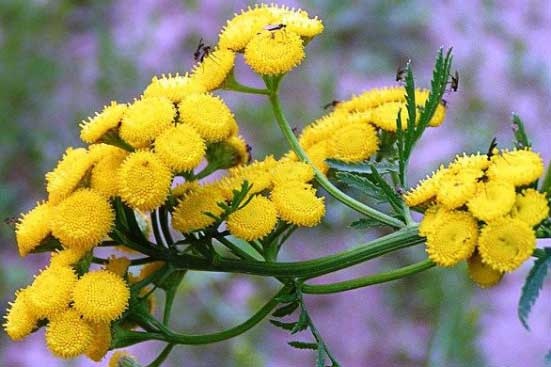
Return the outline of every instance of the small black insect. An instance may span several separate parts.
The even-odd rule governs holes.
[[[406,75],[407,69],[400,66],[397,69],[395,78],[396,82],[398,82],[405,81],[405,77]]]
[[[202,38],[201,38],[197,47],[194,53],[194,60],[197,62],[203,62],[203,61],[209,54],[212,50],[212,47],[207,45],[204,43]]]
[[[297,135],[298,133],[298,127],[294,127],[291,129],[294,135]]]
[[[264,27],[264,30],[270,31],[274,31],[284,29],[286,26],[286,24],[280,23],[281,24],[267,25],[268,26]]]
[[[329,108],[329,107],[333,107],[333,108],[337,106],[341,101],[339,100],[334,100],[330,102],[323,106],[323,110],[324,108],[325,110]]]
[[[17,217],[13,216],[8,217],[4,218],[4,223],[8,225],[14,229],[15,229],[16,224],[18,220]]]
[[[450,75],[451,79],[450,86],[452,91],[457,92],[459,84],[459,75],[457,69],[454,74],[455,75]]]
[[[491,141],[489,148],[486,155],[487,156],[487,160],[491,160],[492,156],[494,155],[494,151],[497,147],[498,143],[497,144],[497,140],[495,136]]]

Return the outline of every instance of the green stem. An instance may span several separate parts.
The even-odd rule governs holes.
[[[548,164],[546,172],[541,189],[541,190],[549,196],[551,196],[551,160]]]
[[[168,223],[168,210],[165,206],[161,206],[158,213],[160,222],[161,229],[165,239],[168,245],[173,245],[174,241],[172,237]]]
[[[272,92],[269,97],[277,122],[282,132],[292,149],[301,160],[311,165],[315,173],[316,181],[333,197],[347,206],[368,217],[390,226],[398,228],[404,227],[404,223],[399,220],[370,207],[347,195],[332,184],[326,176],[314,166],[299,143],[283,112],[278,95],[278,90],[279,82],[275,81],[272,86]]]
[[[168,344],[159,355],[156,359],[147,366],[145,367],[159,367],[166,359],[172,350],[175,345],[176,344]]]
[[[210,162],[208,163],[206,167],[195,175],[193,176],[193,180],[199,180],[208,176],[212,173],[220,169],[221,168],[218,164],[214,164]]]
[[[151,221],[152,223],[152,227],[155,240],[158,246],[164,246],[164,242],[162,238],[161,234],[159,230],[159,225],[158,221],[157,210],[153,210],[150,214]]]
[[[240,248],[232,242],[229,240],[223,237],[218,237],[220,238],[216,238],[217,240],[233,252],[234,254],[243,259],[251,260],[252,261],[256,261],[257,259]]]
[[[168,325],[170,318],[172,308],[176,293],[178,286],[168,288],[165,292],[165,304],[163,312],[163,323],[164,325]]]
[[[306,294],[327,294],[343,292],[371,285],[387,282],[398,279],[420,272],[427,270],[435,266],[435,265],[432,261],[427,259],[427,260],[401,268],[394,270],[378,274],[330,284],[309,285],[305,284],[302,287],[302,292]]]
[[[267,89],[263,89],[247,86],[240,83],[236,80],[234,74],[232,69],[232,71],[225,80],[223,85],[223,89],[236,91],[244,93],[264,95],[269,95],[270,91]]]

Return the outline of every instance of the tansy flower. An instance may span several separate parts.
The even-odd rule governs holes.
[[[540,155],[530,150],[515,150],[508,152],[503,152],[492,156],[490,165],[487,171],[489,177],[499,180],[504,180],[510,182],[516,186],[523,186],[531,183],[542,175],[544,168],[542,159]]]
[[[443,205],[450,209],[458,208],[464,204],[476,194],[478,180],[483,174],[482,170],[474,169],[467,169],[457,172],[448,170],[440,177],[437,197],[437,201]]]
[[[405,101],[404,90],[403,86],[398,86],[394,87],[378,88],[368,90],[359,95],[355,96],[348,100],[340,102],[336,107],[336,110],[340,111],[355,112],[364,112],[372,109],[389,102],[401,102]],[[423,92],[418,90],[416,92],[416,100],[418,95],[417,92]]]
[[[197,131],[191,125],[181,124],[174,127],[169,128],[156,138],[155,143],[155,154],[173,171],[177,172],[190,171],[201,163],[205,153],[206,147],[204,141]]]
[[[206,92],[206,88],[196,80],[192,79],[187,75],[181,76],[177,74],[173,76],[169,74],[168,76],[163,75],[160,77],[154,77],[143,93],[145,97],[162,97],[167,98],[174,103],[179,103],[182,99],[191,94],[198,93],[202,93]]]
[[[326,140],[317,143],[310,147],[311,148],[306,149],[306,153],[309,159],[314,166],[320,171],[324,174],[327,174],[329,167],[325,161],[330,157],[329,154],[328,141]]]
[[[217,203],[224,201],[221,191],[213,185],[206,185],[185,195],[180,201],[174,211],[172,217],[172,223],[174,228],[184,233],[189,233],[200,229],[205,228],[214,223],[215,219],[204,213],[211,213],[212,215],[219,216],[224,212]]]
[[[430,233],[432,233],[438,230],[441,223],[448,220],[450,215],[451,211],[441,206],[436,205],[432,205],[425,211],[424,216],[420,224],[419,229],[419,234],[426,237]]]
[[[73,290],[73,307],[82,314],[85,319],[95,322],[109,322],[118,319],[127,308],[130,295],[130,290],[123,278],[107,270],[99,270],[84,274],[77,282]]]
[[[114,175],[124,160],[128,155],[128,152],[113,146],[109,153],[104,156],[96,163],[92,169],[90,177],[90,184],[91,188],[107,197],[117,196],[118,192],[117,180],[114,179]]]
[[[176,112],[172,102],[168,98],[162,97],[150,97],[138,100],[129,106],[123,117],[119,132],[121,138],[135,148],[144,148],[151,144],[155,138],[172,125],[173,120]]]
[[[183,197],[186,194],[191,191],[198,189],[200,185],[198,181],[186,181],[182,183],[171,189],[171,194],[176,197],[179,198]]]
[[[511,217],[521,220],[531,226],[535,226],[536,225],[549,216],[549,211],[548,200],[544,194],[530,188],[523,190],[521,194],[517,194],[515,202],[511,212]]]
[[[7,313],[4,317],[6,322],[3,325],[4,329],[10,338],[15,341],[20,340],[29,335],[36,326],[38,319],[32,311],[31,307],[28,302],[28,287],[17,291],[15,295],[15,299],[13,303],[10,303],[10,307],[7,311]]]
[[[145,279],[149,277],[166,265],[167,264],[163,261],[156,261],[144,265],[141,269],[139,274],[137,277],[137,281],[139,281]]]
[[[251,9],[250,7],[244,11],[242,10],[240,14],[236,14],[230,21],[229,19],[221,32],[220,32],[218,45],[222,48],[230,49],[237,52],[242,51],[253,37],[267,25],[271,23],[273,18],[273,13],[264,5],[257,5]]]
[[[303,10],[290,9],[285,6],[272,5],[268,6],[274,17],[272,23],[285,25],[286,29],[301,36],[301,37],[312,38],[322,32],[324,28],[322,21],[317,18],[310,18],[307,12]]]
[[[256,240],[264,237],[272,231],[277,222],[277,213],[274,204],[268,199],[259,195],[255,195],[246,206],[230,214],[227,220],[227,225],[231,234],[248,241]]]
[[[38,203],[32,210],[27,213],[22,215],[16,225],[16,237],[19,253],[21,256],[25,256],[40,244],[40,242],[48,236],[51,230],[50,221],[52,210],[52,206],[48,203]]]
[[[477,218],[487,222],[498,217],[506,215],[511,209],[515,201],[515,190],[513,185],[505,181],[500,181],[490,180],[490,181],[478,183],[477,193],[467,202],[468,210]]]
[[[375,130],[371,124],[363,123],[356,123],[352,124],[348,124],[336,130],[334,134],[328,141],[328,155],[339,160],[350,163],[363,161],[377,151],[379,142]]]
[[[55,205],[71,194],[77,187],[91,166],[92,162],[86,149],[82,148],[74,149],[70,147],[65,151],[63,158],[58,163],[54,170],[46,174],[46,189],[49,194],[49,202]]]
[[[249,193],[258,193],[264,190],[272,188],[272,176],[270,173],[271,169],[275,167],[277,161],[272,156],[268,156],[263,161],[256,161],[250,164],[241,166],[234,167],[228,170],[230,178],[239,178],[231,181],[235,186],[231,187],[230,194],[233,189],[239,189],[243,181],[245,180],[252,186]],[[228,180],[226,183],[230,183]]]
[[[444,218],[437,219],[437,227],[433,230],[426,231],[426,251],[430,259],[440,266],[448,267],[456,264],[462,260],[465,260],[471,256],[474,250],[478,236],[478,228],[476,220],[468,213],[459,211],[451,211],[444,214]]]
[[[127,272],[131,262],[127,257],[119,257],[112,255],[108,258],[108,262],[105,266],[105,270],[109,271],[123,278]]]
[[[233,166],[242,165],[247,163],[251,160],[250,148],[245,141],[241,136],[234,135],[221,142],[225,145],[231,148],[234,158],[234,162]]]
[[[77,277],[73,269],[68,266],[50,266],[41,271],[35,278],[28,290],[28,294],[27,299],[33,313],[40,318],[50,317],[66,309],[71,299],[71,293],[77,281]]]
[[[461,171],[465,169],[469,169],[486,170],[489,166],[490,162],[486,154],[477,153],[477,154],[466,155],[466,154],[461,155],[457,155],[452,163],[448,167],[449,170],[454,172]]]
[[[71,266],[79,262],[81,258],[85,257],[86,251],[80,248],[68,248],[62,250],[51,253],[50,263],[50,267],[66,267]]]
[[[51,218],[51,222],[52,234],[61,241],[64,247],[71,248],[76,248],[84,250],[90,250],[106,236],[110,230],[114,221],[114,213],[109,203],[105,197],[98,193],[90,189],[80,189],[59,204],[53,212]]]
[[[109,361],[108,367],[121,367],[125,365],[123,364],[128,364],[130,363],[135,364],[135,358],[128,353],[124,351],[115,351],[112,355]]]
[[[317,143],[327,140],[333,135],[336,130],[345,125],[347,115],[341,112],[335,111],[322,117],[305,127],[301,133],[299,139],[299,143],[304,149],[308,149]]]
[[[478,245],[478,249],[484,263],[490,266],[495,270],[503,272],[509,272],[519,267],[523,262],[529,258],[535,248],[536,242],[535,234],[531,227],[526,223],[518,219],[506,218],[500,218],[489,223],[482,229]]]
[[[178,105],[180,121],[195,128],[202,138],[209,142],[217,142],[225,139],[234,134],[237,130],[237,124],[232,113],[228,107],[220,97],[209,94],[196,94],[187,97]]]
[[[397,119],[398,113],[400,113],[402,125],[402,129],[407,128],[408,119],[407,118],[407,108],[405,102],[388,102],[373,108],[374,109],[366,111],[370,118],[370,120],[373,124],[382,129],[387,131],[396,132],[397,130]],[[363,113],[361,112],[355,112],[358,113]]]
[[[104,107],[103,111],[86,121],[82,121],[80,125],[81,129],[81,132],[80,136],[83,142],[91,144],[100,140],[109,130],[117,128],[121,121],[123,115],[127,108],[127,104],[122,104],[112,101],[110,105]]]
[[[317,197],[315,189],[311,185],[294,182],[289,182],[288,184],[275,186],[271,193],[271,199],[277,210],[279,217],[288,222],[299,226],[312,227],[318,224],[325,213],[324,198]]]
[[[230,50],[222,48],[217,48],[213,51],[209,52],[207,56],[199,63],[194,66],[192,74],[190,76],[193,82],[202,85],[207,91],[211,91],[220,87],[234,67],[235,59],[235,53]]]
[[[483,263],[481,257],[476,250],[475,253],[467,260],[468,268],[468,274],[472,281],[476,283],[479,287],[484,288],[492,287],[498,283],[503,278],[503,273],[499,271],[495,270],[489,266]]]
[[[411,207],[418,206],[430,201],[437,195],[440,181],[446,170],[443,166],[439,166],[441,167],[435,172],[433,172],[431,176],[427,176],[424,180],[421,180],[415,188],[411,189],[404,195],[404,199],[407,205]]]
[[[88,357],[92,360],[97,362],[101,361],[108,351],[111,345],[111,332],[110,323],[98,323],[90,322],[89,324],[92,330],[93,340],[88,347],[84,353]]]
[[[247,45],[244,54],[245,63],[250,66],[252,70],[259,74],[266,75],[280,75],[288,72],[300,64],[305,56],[303,41],[300,36],[293,32],[288,31],[284,29],[270,31],[264,30],[255,35]]]
[[[122,200],[131,207],[144,211],[148,211],[156,208],[163,204],[169,193],[172,180],[172,174],[169,168],[162,162],[158,156],[151,152],[145,151],[138,151],[130,154],[120,166],[117,175],[119,194]]]
[[[73,358],[84,353],[93,341],[94,336],[93,331],[88,322],[81,318],[78,312],[73,309],[68,309],[56,317],[51,319],[46,329],[45,338],[47,346],[53,354],[61,358]]]
[[[279,161],[275,167],[271,169],[272,181],[274,185],[284,184],[290,181],[295,181],[305,183],[312,181],[314,178],[314,172],[311,166],[305,162],[283,161]]]

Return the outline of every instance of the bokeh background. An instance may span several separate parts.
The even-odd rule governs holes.
[[[323,114],[321,106],[334,99],[343,99],[369,88],[394,84],[395,69],[411,58],[418,86],[428,86],[434,55],[440,46],[454,46],[455,67],[460,73],[460,90],[447,96],[449,111],[444,126],[430,131],[422,140],[411,165],[412,183],[461,151],[485,151],[494,135],[502,147],[511,145],[511,112],[519,113],[546,163],[551,157],[551,3],[546,0],[477,1],[473,0],[419,1],[304,1],[277,2],[302,8],[323,19],[327,30],[308,46],[306,61],[288,77],[282,88],[284,104],[290,118],[298,128]],[[245,1],[107,0],[0,0],[0,212],[3,218],[17,215],[45,197],[42,179],[68,145],[78,145],[78,122],[102,108],[109,100],[128,101],[139,95],[154,74],[189,71],[193,63],[193,52],[200,38],[213,45],[225,20],[251,3]],[[518,300],[530,263],[505,278],[496,289],[479,290],[468,280],[463,266],[445,270],[437,269],[400,281],[341,294],[307,297],[307,303],[322,334],[343,366],[387,367],[392,366],[472,366],[495,367],[540,366],[551,345],[551,286],[547,283],[530,319],[531,331],[523,329],[515,314]],[[183,283],[176,309],[175,328],[188,331],[214,331],[238,323],[266,300],[276,284],[264,279],[232,275],[194,273]],[[274,366],[313,366],[313,354],[288,347],[289,336],[265,322],[243,336],[211,346],[177,348],[165,366]],[[332,253],[373,238],[376,234],[346,228],[357,215],[330,202],[331,208],[322,227],[297,232],[283,251],[282,259],[303,259]],[[262,97],[224,93],[258,159],[268,152],[283,153],[287,148],[276,127],[266,101]],[[0,308],[4,309],[16,289],[27,284],[46,259],[36,255],[23,259],[17,257],[14,236],[8,225],[0,224]],[[52,358],[43,343],[43,331],[15,344],[0,331],[0,367],[95,366],[84,358],[65,362]],[[424,256],[421,247],[365,264],[324,279],[338,280],[404,265]],[[156,342],[130,348],[143,364],[149,363],[160,349]],[[237,73],[252,84],[261,83],[240,64]]]

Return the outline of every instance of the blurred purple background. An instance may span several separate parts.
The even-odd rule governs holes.
[[[454,68],[460,71],[460,90],[447,96],[450,109],[443,127],[427,132],[413,158],[410,182],[414,182],[459,152],[485,151],[494,135],[502,147],[511,146],[511,112],[520,114],[535,145],[547,163],[551,157],[551,104],[551,3],[547,1],[373,1],[282,1],[277,3],[300,7],[324,20],[326,31],[308,46],[306,61],[288,76],[281,89],[288,116],[299,128],[323,114],[321,106],[334,99],[345,99],[368,88],[393,85],[396,68],[411,58],[418,86],[428,86],[435,54],[440,46],[454,47]],[[129,101],[138,96],[153,75],[188,71],[193,63],[193,51],[201,37],[213,45],[225,20],[250,3],[243,1],[187,1],[149,0],[91,1],[3,0],[0,5],[0,213],[5,217],[27,210],[45,196],[42,180],[67,145],[78,145],[78,122],[112,100]],[[543,357],[551,348],[551,284],[547,283],[530,317],[531,332],[522,328],[515,312],[521,288],[530,266],[529,262],[495,288],[482,291],[470,283],[462,265],[453,270],[435,269],[405,280],[331,296],[309,296],[306,303],[329,346],[343,366],[454,366],[515,367],[543,365]],[[183,284],[175,311],[175,329],[195,332],[219,330],[244,320],[272,294],[275,284],[268,280],[234,275],[193,273]],[[248,333],[226,342],[204,347],[177,347],[166,366],[314,366],[312,353],[287,347],[290,336],[265,322]],[[283,260],[304,259],[329,254],[366,241],[374,235],[345,228],[357,216],[329,200],[330,209],[322,227],[297,232],[282,253]],[[252,142],[255,159],[269,152],[281,153],[287,150],[284,141],[273,138],[279,134],[264,98],[222,92],[238,118],[242,133]],[[17,258],[13,235],[6,225],[0,231],[0,299],[3,310],[16,289],[29,283],[44,259],[36,255],[25,259]],[[66,362],[53,358],[45,348],[42,331],[16,344],[0,332],[0,366],[96,366],[82,357]],[[424,256],[421,247],[329,276],[321,281],[340,280],[406,264]],[[147,343],[129,349],[144,364],[149,363],[160,349],[159,343]],[[236,70],[243,80],[260,86],[260,81],[239,62]]]

